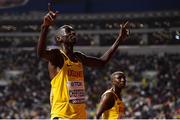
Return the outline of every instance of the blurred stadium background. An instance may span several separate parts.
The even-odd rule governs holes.
[[[49,101],[50,81],[47,69],[47,63],[38,58],[36,52],[36,48],[41,25],[43,18],[47,11],[47,3],[51,2],[54,8],[60,12],[55,25],[51,29],[49,34],[47,43],[50,47],[55,45],[53,36],[55,29],[64,24],[69,24],[74,26],[78,34],[78,41],[76,49],[88,54],[96,56],[100,56],[114,41],[118,34],[119,28],[119,24],[129,19],[131,33],[130,37],[121,45],[111,61],[105,67],[97,69],[85,68],[85,76],[87,96],[86,95],[87,102],[88,118],[93,118],[101,95],[108,87],[110,83],[109,75],[114,71],[118,70],[122,70],[128,75],[128,87],[123,92],[123,97],[126,107],[126,114],[127,118],[140,119],[163,119],[180,118],[180,6],[180,0],[174,0],[159,1],[151,0],[58,0],[0,0],[0,119],[19,119],[23,118],[34,119],[38,119],[49,118],[50,110]]]

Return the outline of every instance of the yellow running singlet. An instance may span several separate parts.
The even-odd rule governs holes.
[[[61,53],[64,54],[64,63],[63,67],[59,70],[58,74],[51,80],[51,93],[50,97],[51,105],[51,119],[55,117],[63,118],[78,119],[86,119],[87,117],[86,113],[85,96],[84,77],[83,71],[83,67],[81,62],[80,61],[76,62],[72,62],[62,50]]]
[[[124,104],[119,98],[113,91],[107,90],[102,96],[107,93],[110,92],[112,92],[114,95],[116,100],[114,106],[110,109],[106,111],[102,114],[102,118],[105,119],[121,119],[124,115],[125,111],[125,107]]]

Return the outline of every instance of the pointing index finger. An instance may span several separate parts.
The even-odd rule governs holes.
[[[51,3],[48,3],[48,12],[51,12],[53,16],[57,16],[59,13],[59,11],[56,11],[52,9],[52,7]]]
[[[48,3],[48,11],[52,11],[52,7],[50,3]]]

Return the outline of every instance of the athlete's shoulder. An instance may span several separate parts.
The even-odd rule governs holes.
[[[62,56],[63,55],[61,51],[59,49],[55,48],[53,49],[49,49],[49,51],[50,51],[52,55],[58,56]]]
[[[64,63],[64,57],[60,50],[56,48],[51,49],[49,50],[51,53],[51,59],[50,60],[51,64],[55,65],[56,66],[62,66]]]
[[[56,48],[52,49],[50,49],[50,51],[54,52],[58,52],[56,53],[60,52],[60,50]]]
[[[85,55],[83,52],[79,51],[75,51],[74,54],[77,55]]]
[[[108,109],[112,108],[114,106],[115,100],[113,93],[109,90],[106,91],[102,94],[101,99],[102,103],[103,103],[107,104],[105,105],[108,106]]]
[[[79,51],[75,51],[74,54],[79,58],[81,59],[79,60],[83,60],[86,56],[85,54]]]
[[[113,96],[113,91],[112,93],[111,89],[109,89],[105,91],[102,95],[102,97],[107,96]]]
[[[116,100],[117,99],[117,95],[111,90],[113,89],[109,89],[105,91],[102,95],[102,97],[106,96],[107,98],[107,96],[111,98],[114,98]]]

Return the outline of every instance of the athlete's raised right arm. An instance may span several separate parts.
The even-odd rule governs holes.
[[[39,57],[43,58],[48,61],[50,61],[51,55],[52,55],[52,51],[50,51],[46,50],[46,41],[48,32],[49,26],[53,25],[56,17],[58,13],[58,11],[54,12],[52,11],[51,6],[52,5],[48,4],[48,13],[44,16],[43,23],[41,26],[41,30],[38,42],[37,49],[37,53]]]

